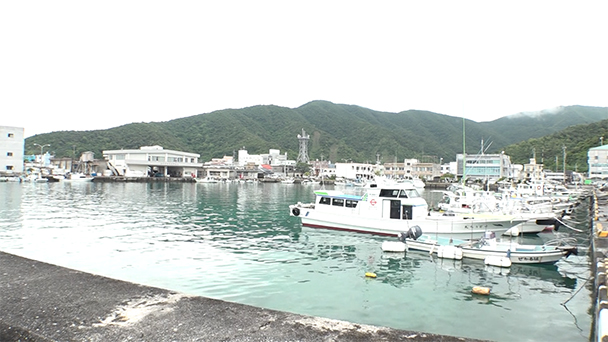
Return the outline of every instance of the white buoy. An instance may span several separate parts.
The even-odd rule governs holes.
[[[500,267],[511,267],[512,263],[510,259],[511,258],[505,257],[492,256],[488,256],[484,258],[484,263],[487,265],[495,266]]]
[[[510,236],[519,236],[521,233],[521,229],[520,231],[519,225],[515,225],[517,226],[512,227],[506,231],[503,235]]]
[[[454,246],[439,246],[439,247],[437,251],[437,256],[440,258],[448,259],[461,260],[463,257],[463,252],[461,248]]]
[[[407,251],[407,244],[400,241],[384,241],[381,247],[383,251],[388,252],[403,252]]]

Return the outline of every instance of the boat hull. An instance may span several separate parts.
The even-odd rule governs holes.
[[[515,264],[536,264],[543,263],[548,264],[555,263],[567,254],[567,250],[547,246],[544,251],[535,251],[537,246],[532,246],[521,245],[515,246],[515,243],[512,250],[507,251],[501,249],[491,250],[493,249],[474,248],[463,246],[456,246],[462,250],[463,258],[478,259],[483,260],[487,257],[507,257]],[[407,246],[408,250],[415,250],[427,252],[436,253],[439,246],[443,246],[437,241],[421,241],[410,239],[406,239],[405,243]],[[517,250],[519,248],[522,250]]]
[[[399,233],[405,231],[414,226],[419,226],[422,230],[424,234],[471,239],[482,235],[487,231],[493,231],[498,234],[502,234],[512,227],[523,222],[523,220],[511,220],[510,218],[500,219],[471,219],[456,217],[430,217],[423,219],[404,220],[402,219],[382,219],[374,217],[365,217],[353,215],[341,215],[315,212],[315,209],[300,208],[300,215],[303,226],[313,228],[337,230],[388,236],[395,236]]]

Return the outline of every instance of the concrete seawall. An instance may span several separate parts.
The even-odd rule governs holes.
[[[608,342],[608,244],[608,194],[597,190],[593,198],[591,212],[593,232],[592,237],[592,254],[591,258],[592,271],[595,276],[594,289],[594,293],[596,300],[594,304],[594,314],[595,318],[594,323],[593,340],[596,341]]]
[[[470,339],[393,329],[294,314],[179,293],[117,280],[73,270],[5,253],[0,252],[0,342],[21,341],[39,342],[56,341],[283,341],[480,341]]]

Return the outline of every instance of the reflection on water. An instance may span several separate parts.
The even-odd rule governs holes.
[[[312,186],[271,184],[74,183],[28,184],[0,183],[0,250],[56,264],[129,281],[200,295],[280,310],[398,328],[501,341],[587,341],[590,328],[591,288],[583,288],[589,275],[588,259],[584,252],[589,240],[585,234],[574,235],[582,246],[582,253],[552,265],[515,265],[509,269],[488,267],[475,260],[443,260],[425,253],[412,251],[399,254],[382,252],[380,245],[387,238],[362,234],[302,228],[299,219],[289,216],[288,205],[299,201],[308,202],[313,200]],[[562,228],[559,233],[516,239],[523,243],[538,243],[573,232]],[[491,296],[481,296],[470,293],[473,286],[491,287]],[[572,219],[588,223],[583,211]],[[375,272],[378,278],[365,278],[365,272]],[[423,195],[431,202],[435,193],[427,192]]]

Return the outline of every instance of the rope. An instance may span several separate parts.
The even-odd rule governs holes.
[[[562,224],[564,226],[568,228],[577,232],[581,232],[582,233],[583,231],[579,229],[572,227],[568,225],[559,219],[557,217],[556,220]]]
[[[570,301],[570,300],[584,288],[586,284],[592,277],[591,275],[590,277],[588,277],[583,285],[579,287],[579,289],[568,299],[564,302],[560,304],[564,306]]]

